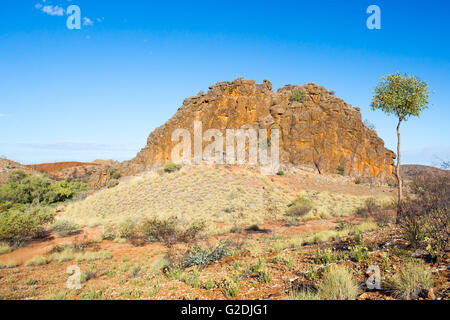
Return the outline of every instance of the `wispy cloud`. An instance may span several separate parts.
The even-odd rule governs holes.
[[[83,17],[83,26],[92,26],[94,23],[91,19],[87,17]]]
[[[6,114],[1,114],[0,112],[0,117],[4,117],[5,115]]]
[[[53,5],[43,5],[39,3],[35,5],[35,8],[49,15],[54,16],[62,16],[65,14],[65,10],[61,7],[57,5],[51,6]]]

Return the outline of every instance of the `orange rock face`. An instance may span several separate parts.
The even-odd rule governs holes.
[[[245,128],[263,129],[280,128],[280,163],[287,168],[296,167],[313,170],[322,173],[337,173],[339,166],[344,169],[344,175],[384,182],[393,179],[395,154],[384,147],[384,143],[375,132],[364,125],[358,108],[352,107],[323,87],[311,83],[303,86],[286,85],[275,92],[272,91],[272,84],[266,80],[260,85],[251,80],[237,79],[232,82],[220,82],[210,87],[208,93],[201,92],[197,96],[186,99],[175,115],[167,123],[153,131],[148,138],[147,144],[129,164],[139,167],[159,165],[171,161],[172,148],[179,143],[171,139],[172,132],[176,129],[187,129],[193,138],[194,121],[202,121],[203,131],[210,129],[219,129],[225,137],[225,130]],[[292,101],[292,94],[298,90],[303,90],[306,94],[302,102]],[[208,144],[204,143],[203,148]]]

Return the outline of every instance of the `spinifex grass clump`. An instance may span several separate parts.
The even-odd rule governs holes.
[[[394,296],[400,299],[404,299],[408,300],[412,299],[416,299],[426,291],[432,288],[433,284],[431,272],[421,263],[414,262],[416,263],[409,263],[404,267],[396,274],[392,280],[392,287]]]

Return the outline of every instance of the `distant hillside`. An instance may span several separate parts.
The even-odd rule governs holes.
[[[0,184],[5,183],[7,180],[10,173],[16,170],[21,170],[29,173],[36,174],[37,172],[31,168],[28,167],[19,163],[6,159],[0,158]]]
[[[59,171],[63,169],[64,169],[83,166],[90,165],[96,165],[92,163],[76,162],[56,162],[54,163],[45,163],[41,164],[27,165],[27,167],[31,168],[39,172],[48,174],[52,172]]]
[[[445,176],[450,177],[450,171],[448,170],[444,170],[434,167],[422,165],[402,165],[401,168],[401,173],[405,179],[407,179],[411,180],[417,177],[429,175],[436,176]]]

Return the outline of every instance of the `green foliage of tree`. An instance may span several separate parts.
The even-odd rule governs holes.
[[[41,204],[46,205],[64,201],[71,199],[82,192],[86,191],[86,184],[80,183],[76,181],[64,181],[54,182],[45,175],[39,176],[35,176],[29,175],[21,171],[14,171],[9,175],[7,184],[0,186],[0,208],[8,209],[8,208],[15,204]]]
[[[15,246],[20,246],[25,242],[41,235],[45,224],[52,222],[54,218],[54,213],[50,210],[48,208],[35,206],[27,206],[24,205],[20,206],[15,206],[6,211],[0,212],[0,242],[3,241]]]
[[[72,199],[79,194],[86,191],[86,184],[80,183],[76,181],[65,181],[53,182],[47,175],[36,176],[27,174],[22,171],[14,171],[9,175],[7,183],[0,187],[0,242],[3,241],[15,246],[20,246],[25,242],[41,235],[45,225],[53,221],[54,217],[54,213],[47,205]]]
[[[414,76],[397,73],[382,77],[381,81],[376,87],[374,91],[374,96],[371,104],[372,110],[381,110],[388,115],[394,115],[398,118],[397,133],[398,140],[397,149],[397,159],[396,174],[398,182],[398,210],[400,214],[402,197],[402,182],[400,174],[400,163],[401,158],[400,147],[400,126],[402,122],[407,120],[411,116],[419,116],[422,110],[428,108],[429,98],[429,89],[427,83]]]

